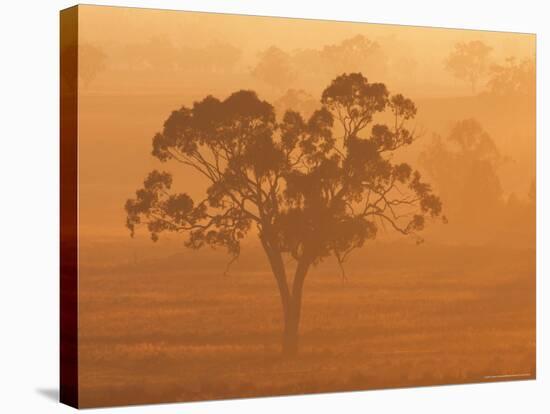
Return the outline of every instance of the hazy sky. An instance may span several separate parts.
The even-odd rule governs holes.
[[[276,99],[277,93],[251,75],[251,68],[257,63],[259,52],[273,45],[290,53],[298,49],[321,49],[358,35],[377,41],[392,65],[386,80],[391,91],[397,90],[411,97],[419,106],[418,121],[429,137],[434,133],[446,134],[452,122],[475,114],[507,156],[515,158],[516,165],[508,173],[513,181],[510,188],[524,193],[534,175],[534,120],[531,126],[529,114],[512,124],[502,124],[500,115],[485,106],[481,112],[470,105],[448,100],[470,94],[469,87],[444,70],[444,61],[455,43],[479,39],[493,48],[493,59],[501,63],[506,56],[535,57],[535,35],[526,34],[324,21],[110,7],[81,6],[79,28],[80,43],[94,46],[104,53],[105,59],[101,69],[88,85],[81,85],[79,113],[80,187],[80,221],[83,234],[126,236],[123,205],[140,185],[147,172],[154,168],[178,172],[177,168],[169,164],[162,165],[150,155],[152,138],[171,111],[212,93],[222,98],[233,91],[244,88],[253,89],[264,99]],[[199,48],[218,43],[229,44],[243,52],[237,72],[212,74],[146,71],[115,66],[123,59],[119,54],[128,47],[150,43],[153,38],[177,47]],[[204,185],[195,177],[186,182],[187,190],[196,191]],[[82,68],[86,67],[88,56],[83,56],[80,62]],[[159,48],[157,58],[162,58],[163,49]],[[327,85],[318,84],[319,91]],[[401,77],[395,73],[401,69]]]
[[[99,44],[140,42],[156,36],[166,36],[177,44],[204,45],[214,41],[222,41],[233,43],[248,52],[263,49],[275,44],[283,49],[317,48],[359,34],[378,39],[394,37],[413,48],[420,56],[435,56],[442,51],[447,52],[449,46],[458,41],[479,40],[490,43],[497,54],[527,55],[534,52],[533,35],[502,32],[481,31],[394,25],[357,23],[299,19],[246,16],[222,14],[110,7],[88,7],[79,9],[84,12],[85,20],[81,20],[80,31],[81,39]]]

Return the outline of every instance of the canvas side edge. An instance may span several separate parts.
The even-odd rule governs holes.
[[[78,94],[78,6],[60,11],[60,402],[76,408],[79,406],[78,378],[78,219]]]

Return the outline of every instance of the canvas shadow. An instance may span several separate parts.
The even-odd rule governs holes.
[[[40,388],[36,389],[36,392],[46,398],[54,402],[59,402],[59,390],[56,388]]]

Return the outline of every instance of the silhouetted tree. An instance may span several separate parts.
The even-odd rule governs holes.
[[[178,66],[178,58],[182,60],[183,56],[178,56],[178,47],[167,37],[156,36],[149,39],[148,43],[144,44],[141,51],[143,58],[149,67],[158,72],[162,71],[163,72],[176,70]]]
[[[324,91],[321,100],[322,108],[316,111],[306,120],[297,112],[287,110],[281,123],[277,123],[273,107],[251,91],[237,91],[223,101],[211,96],[175,111],[166,120],[163,130],[153,138],[153,155],[162,161],[175,161],[205,177],[209,183],[204,199],[194,201],[188,194],[171,192],[173,177],[167,172],[151,171],[134,198],[126,202],[127,225],[132,234],[139,223],[146,225],[154,241],[162,231],[187,233],[186,245],[191,248],[222,246],[234,257],[239,256],[242,240],[251,229],[256,232],[265,252],[280,293],[284,318],[283,354],[294,355],[298,348],[298,332],[304,282],[310,268],[329,256],[334,256],[341,265],[350,253],[375,237],[379,226],[386,225],[400,233],[417,237],[427,218],[440,216],[442,203],[409,164],[392,162],[392,153],[414,142],[415,134],[405,126],[416,114],[415,103],[399,94],[391,96],[383,83],[369,83],[360,72],[338,76]],[[387,112],[392,115],[391,125],[375,123],[375,115]],[[292,278],[286,264],[288,256],[295,260]]]
[[[324,46],[320,53],[322,60],[320,67],[323,68],[331,69],[331,75],[341,73],[346,70],[359,70],[362,68],[366,68],[378,74],[387,72],[387,58],[378,42],[369,39],[362,35],[358,35],[345,39],[338,44]]]
[[[79,47],[79,74],[86,88],[95,79],[98,73],[105,69],[106,56],[100,48],[89,44],[81,44]]]
[[[242,57],[242,51],[228,43],[222,42],[215,42],[203,47],[197,47],[185,45],[179,46],[173,43],[172,39],[165,37],[153,37],[146,43],[126,44],[116,55],[119,66],[142,70],[152,70],[156,73],[199,73],[203,76],[209,73],[229,72],[234,70]]]
[[[320,107],[320,102],[303,89],[288,89],[287,92],[274,102],[274,107],[277,114],[284,114],[287,110],[291,109],[294,111],[298,112],[303,116],[309,117],[314,111]]]
[[[456,122],[446,140],[436,135],[421,156],[420,161],[434,182],[445,205],[446,214],[458,230],[470,235],[484,233],[488,227],[495,225],[495,221],[503,206],[502,189],[497,171],[502,158],[493,140],[477,121],[473,119]]]
[[[75,59],[78,58],[78,68],[79,80],[82,81],[82,86],[88,87],[93,80],[94,80],[98,73],[105,69],[106,56],[104,52],[97,47],[86,43],[75,45],[66,46],[63,51],[64,56],[72,56],[71,59]],[[70,80],[62,75],[62,81],[66,82]],[[78,85],[71,85],[71,87],[75,87]]]
[[[260,54],[260,59],[257,65],[252,71],[252,75],[263,81],[274,88],[283,90],[288,88],[292,83],[296,76],[295,72],[293,68],[290,55],[275,46],[272,46]]]
[[[317,91],[320,85],[324,85],[338,75],[345,71],[358,72],[367,68],[371,76],[387,75],[388,69],[387,57],[378,42],[373,41],[362,35],[347,38],[336,44],[328,44],[319,49],[302,49],[294,50],[289,56],[289,62],[296,78],[295,83],[300,85],[300,87],[309,91]]]
[[[489,67],[489,58],[492,48],[480,41],[471,41],[469,42],[463,42],[455,44],[454,50],[450,54],[445,63],[445,68],[453,74],[457,78],[469,82],[473,95],[477,90],[478,81],[487,74]]]
[[[518,60],[514,57],[510,57],[505,60],[504,64],[495,64],[490,69],[490,77],[488,83],[488,87],[490,92],[496,95],[503,96],[534,96],[536,88],[535,62],[531,59]]]

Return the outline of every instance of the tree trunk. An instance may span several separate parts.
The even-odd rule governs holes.
[[[282,343],[282,355],[286,358],[291,358],[296,356],[298,352],[298,339],[299,317],[296,313],[294,304],[290,304],[289,308],[286,313],[284,321],[284,327]]]
[[[285,324],[283,337],[282,352],[283,356],[288,357],[293,357],[297,355],[298,351],[298,336],[301,313],[302,295],[304,281],[311,263],[306,259],[302,259],[297,266],[293,282],[293,287],[291,296],[288,302],[288,308],[285,314]]]
[[[260,238],[270,264],[279,289],[283,313],[284,327],[282,341],[282,355],[287,358],[296,356],[298,352],[298,334],[301,311],[301,307],[303,284],[311,262],[305,259],[300,260],[297,266],[292,286],[292,292],[290,289],[282,256],[276,245],[268,235],[264,234]]]

